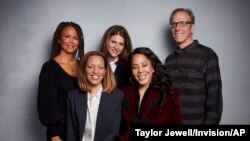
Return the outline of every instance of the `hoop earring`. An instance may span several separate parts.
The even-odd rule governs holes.
[[[76,60],[80,60],[79,53],[79,48],[75,51],[74,56],[75,61]]]
[[[133,85],[135,83],[134,79],[132,78],[134,77],[130,77],[130,81]]]

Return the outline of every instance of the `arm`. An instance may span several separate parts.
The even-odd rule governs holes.
[[[172,106],[168,106],[173,108],[170,109],[171,112],[170,113],[169,124],[178,124],[178,125],[182,124],[182,116],[181,105],[181,101],[180,94],[178,89],[173,89],[173,96],[172,93],[169,97],[169,100],[172,101],[168,103],[172,103]]]
[[[221,119],[223,102],[222,99],[222,88],[220,72],[218,58],[216,54],[212,51],[213,52],[210,52],[207,63],[206,76],[206,91],[207,95],[206,100],[206,114],[204,122],[204,124],[219,124],[219,123]]]
[[[168,92],[165,93],[165,99],[160,111],[159,115],[154,117],[154,119],[152,119],[152,123],[156,125],[160,125],[169,124],[178,125],[182,124],[182,118],[181,105],[180,94],[178,90],[176,89],[172,89],[172,93]]]
[[[51,71],[44,65],[41,70],[40,76],[39,77],[38,96],[37,107],[40,121],[43,125],[47,126],[49,134],[51,137],[59,135],[57,127],[57,123],[58,123],[56,115],[56,105],[55,105],[57,97],[57,90],[56,86],[54,82],[54,77]]]
[[[123,98],[122,103],[122,117],[120,131],[119,136],[119,140],[122,141],[128,141],[130,140],[130,136],[131,122],[130,123],[131,118],[129,108],[129,103],[127,98]]]
[[[66,137],[66,141],[77,141],[76,132],[76,131],[73,125],[74,125],[73,119],[76,119],[75,114],[74,108],[74,104],[72,103],[75,103],[71,101],[73,101],[72,95],[74,95],[70,93],[68,94],[67,103],[67,128]]]

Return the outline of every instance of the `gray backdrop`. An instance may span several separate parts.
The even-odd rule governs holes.
[[[0,7],[1,32],[0,37],[0,141],[12,141],[16,140],[29,141],[45,141],[45,128],[39,123],[36,107],[38,78],[42,64],[48,60],[52,35],[57,25],[62,21],[73,21],[78,23],[83,29],[85,40],[85,51],[96,50],[99,48],[100,40],[105,30],[113,24],[120,24],[126,27],[130,34],[133,42],[133,47],[144,46],[148,46],[164,61],[165,57],[175,48],[169,34],[169,17],[172,10],[179,7],[184,7],[193,9],[197,19],[196,24],[195,39],[198,39],[201,43],[210,47],[218,54],[220,63],[223,87],[224,109],[221,124],[250,124],[250,100],[249,90],[250,86],[249,79],[250,73],[249,60],[250,6],[250,1],[246,0],[164,0],[80,0],[0,0]]]

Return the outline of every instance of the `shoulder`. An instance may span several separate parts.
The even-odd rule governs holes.
[[[48,67],[55,66],[56,61],[55,63],[55,61],[51,59],[51,60],[46,61],[43,65],[43,67]]]
[[[71,99],[74,97],[79,96],[84,94],[84,92],[82,92],[78,89],[75,89],[68,92],[68,98]]]
[[[170,88],[166,90],[166,93],[168,97],[171,96],[172,98],[172,96],[176,97],[180,97],[180,92],[178,88]]]
[[[218,62],[218,57],[215,51],[211,48],[200,44],[200,46],[199,46],[202,51],[204,55],[205,56],[206,56],[207,61],[213,61],[211,60]]]
[[[121,89],[125,95],[131,95],[132,93],[132,95],[136,92],[134,87],[132,86],[128,86],[121,88]]]
[[[211,56],[217,56],[217,55],[213,49],[209,47],[199,43],[198,45],[198,49],[201,51],[205,54],[209,56],[213,55]]]
[[[164,63],[166,64],[164,65],[169,65],[173,63],[173,60],[177,59],[176,58],[175,51],[172,52],[172,53],[167,56]]]
[[[169,54],[166,58],[166,60],[167,60],[175,56],[175,51],[173,51],[173,52]]]
[[[42,71],[51,71],[56,69],[57,67],[57,65],[55,61],[53,60],[49,60],[43,64],[42,67]]]
[[[117,64],[117,69],[124,70],[122,71],[126,70],[126,72],[129,67],[129,63],[127,62],[122,62],[124,63]]]
[[[72,95],[75,95],[81,93],[79,89],[73,89],[75,90],[70,90],[68,93]]]
[[[115,97],[119,98],[123,98],[124,96],[124,95],[123,91],[122,91],[118,89],[114,89],[111,94],[112,95]]]
[[[57,65],[55,61],[51,60],[50,60],[46,62],[42,65],[42,67],[40,73],[39,78],[45,78],[52,79],[58,76],[58,71],[59,73],[58,67],[55,65]]]

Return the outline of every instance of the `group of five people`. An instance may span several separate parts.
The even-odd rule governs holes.
[[[200,44],[198,41],[193,39],[193,35],[195,26],[195,18],[193,13],[190,9],[178,8],[173,11],[170,18],[170,28],[172,35],[178,46],[176,50],[167,57],[164,66],[153,51],[147,47],[137,47],[132,52],[132,43],[127,30],[122,25],[114,25],[107,29],[103,36],[101,43],[100,51],[91,51],[84,54],[84,38],[82,30],[78,24],[71,22],[63,22],[59,24],[54,34],[52,45],[52,51],[50,60],[43,65],[39,77],[38,100],[38,112],[41,123],[47,127],[46,137],[48,141],[110,141],[114,140],[129,141],[131,134],[131,126],[135,124],[158,125],[167,125],[171,124],[178,125],[192,125],[219,124],[222,112],[222,101],[221,82],[218,58],[215,52],[210,48]]]

